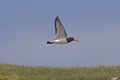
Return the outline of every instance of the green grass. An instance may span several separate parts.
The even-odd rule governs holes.
[[[0,80],[111,80],[112,77],[120,77],[120,66],[105,66],[89,67],[74,67],[70,68],[56,67],[36,67],[20,66],[16,65],[4,64],[0,64]]]

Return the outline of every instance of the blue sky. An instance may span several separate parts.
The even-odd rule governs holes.
[[[1,0],[0,3],[0,63],[4,63],[21,65],[32,66],[69,66],[67,67],[76,66],[89,66],[108,65],[106,66],[120,65],[120,4],[119,6],[120,1],[118,0],[73,0],[69,1],[67,0],[59,0],[61,1],[53,0]],[[54,29],[54,20],[56,16],[59,16],[69,36],[73,36],[77,38],[81,41],[80,43],[72,42],[68,44],[62,45],[50,45],[46,44],[47,41],[55,38]]]

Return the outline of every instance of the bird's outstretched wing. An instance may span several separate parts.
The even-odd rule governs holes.
[[[58,15],[55,19],[55,24],[54,22],[55,26],[55,31],[56,39],[64,38],[67,37],[67,34],[65,30],[63,25],[58,17]]]

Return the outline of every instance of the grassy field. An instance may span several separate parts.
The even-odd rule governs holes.
[[[56,67],[34,67],[22,66],[14,65],[4,64],[0,64],[0,80],[111,80],[112,77],[120,77],[120,66],[105,66],[89,67],[74,67],[70,68]]]

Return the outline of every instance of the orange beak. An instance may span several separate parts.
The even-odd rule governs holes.
[[[79,40],[74,38],[74,41],[79,42],[81,41]]]

